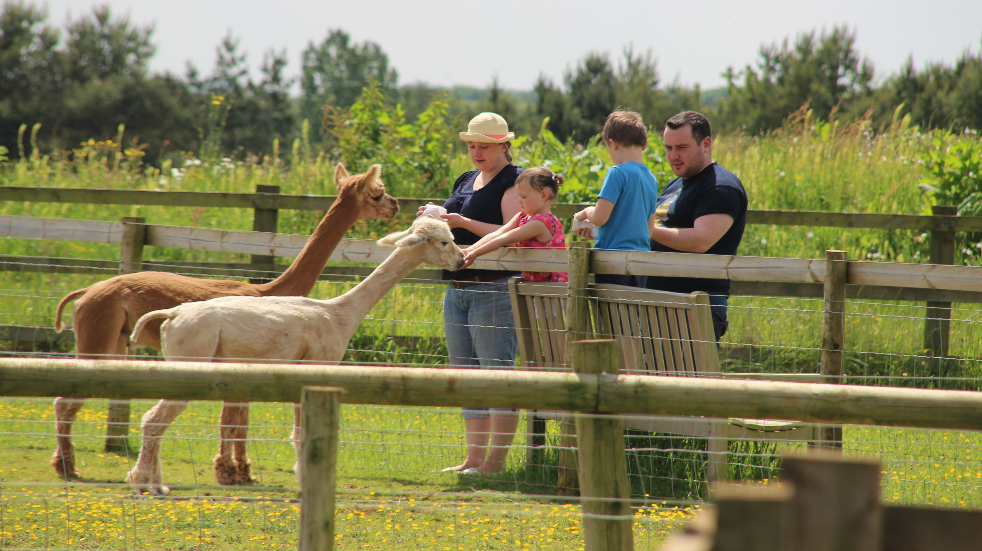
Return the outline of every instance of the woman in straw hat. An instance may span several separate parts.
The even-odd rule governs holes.
[[[521,210],[514,182],[523,169],[512,164],[510,142],[514,137],[503,117],[493,113],[481,113],[470,121],[467,131],[460,133],[460,138],[467,143],[470,158],[476,170],[466,172],[456,179],[451,196],[443,205],[446,212],[438,215],[450,225],[457,245],[463,248],[475,243],[482,237],[498,229]],[[443,271],[443,279],[448,281],[444,304],[444,324],[451,367],[458,368],[512,369],[517,352],[517,342],[506,280],[517,272],[466,269],[454,272]],[[463,408],[467,440],[467,454],[463,463],[444,469],[468,474],[489,474],[501,472],[518,424],[518,411],[509,409]]]

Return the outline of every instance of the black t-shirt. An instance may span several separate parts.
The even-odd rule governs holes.
[[[479,171],[475,170],[466,172],[455,180],[451,196],[443,205],[449,213],[458,213],[467,218],[486,223],[498,225],[504,225],[501,209],[501,201],[505,192],[514,185],[518,176],[524,169],[508,163],[490,182],[475,192],[473,186]],[[452,232],[456,244],[462,248],[476,243],[481,237],[463,228],[453,228]],[[493,272],[489,270],[467,269],[455,271],[443,270],[442,280],[463,279]]]
[[[656,215],[662,226],[673,228],[693,228],[695,219],[710,214],[728,214],[734,219],[733,224],[721,238],[703,254],[735,255],[745,230],[748,201],[746,193],[739,179],[731,172],[715,162],[690,179],[676,178],[668,183],[657,199]],[[725,279],[664,277],[648,276],[647,288],[687,294],[694,291],[704,291],[710,294],[729,295],[730,281]],[[659,252],[681,252],[651,240],[651,250]]]

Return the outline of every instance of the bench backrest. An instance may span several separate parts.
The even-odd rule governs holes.
[[[591,314],[592,338],[614,338],[620,345],[621,374],[691,376],[716,373],[720,371],[708,297],[705,293],[680,294],[614,285],[591,284],[588,293]],[[567,300],[567,285],[559,283],[529,283],[517,277],[508,281],[523,367],[547,371],[564,369],[565,316]]]

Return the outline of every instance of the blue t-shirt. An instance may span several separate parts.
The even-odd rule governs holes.
[[[612,166],[607,172],[599,196],[614,204],[610,217],[606,223],[598,228],[594,249],[619,250],[650,251],[650,235],[648,227],[648,219],[655,212],[658,193],[657,181],[647,166],[634,161]]]

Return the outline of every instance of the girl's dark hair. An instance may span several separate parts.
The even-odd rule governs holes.
[[[537,191],[540,191],[547,188],[551,190],[551,198],[555,198],[558,194],[558,188],[563,184],[564,180],[562,175],[553,173],[550,169],[543,166],[538,166],[527,169],[520,174],[516,180],[516,185],[520,183],[524,182]]]

